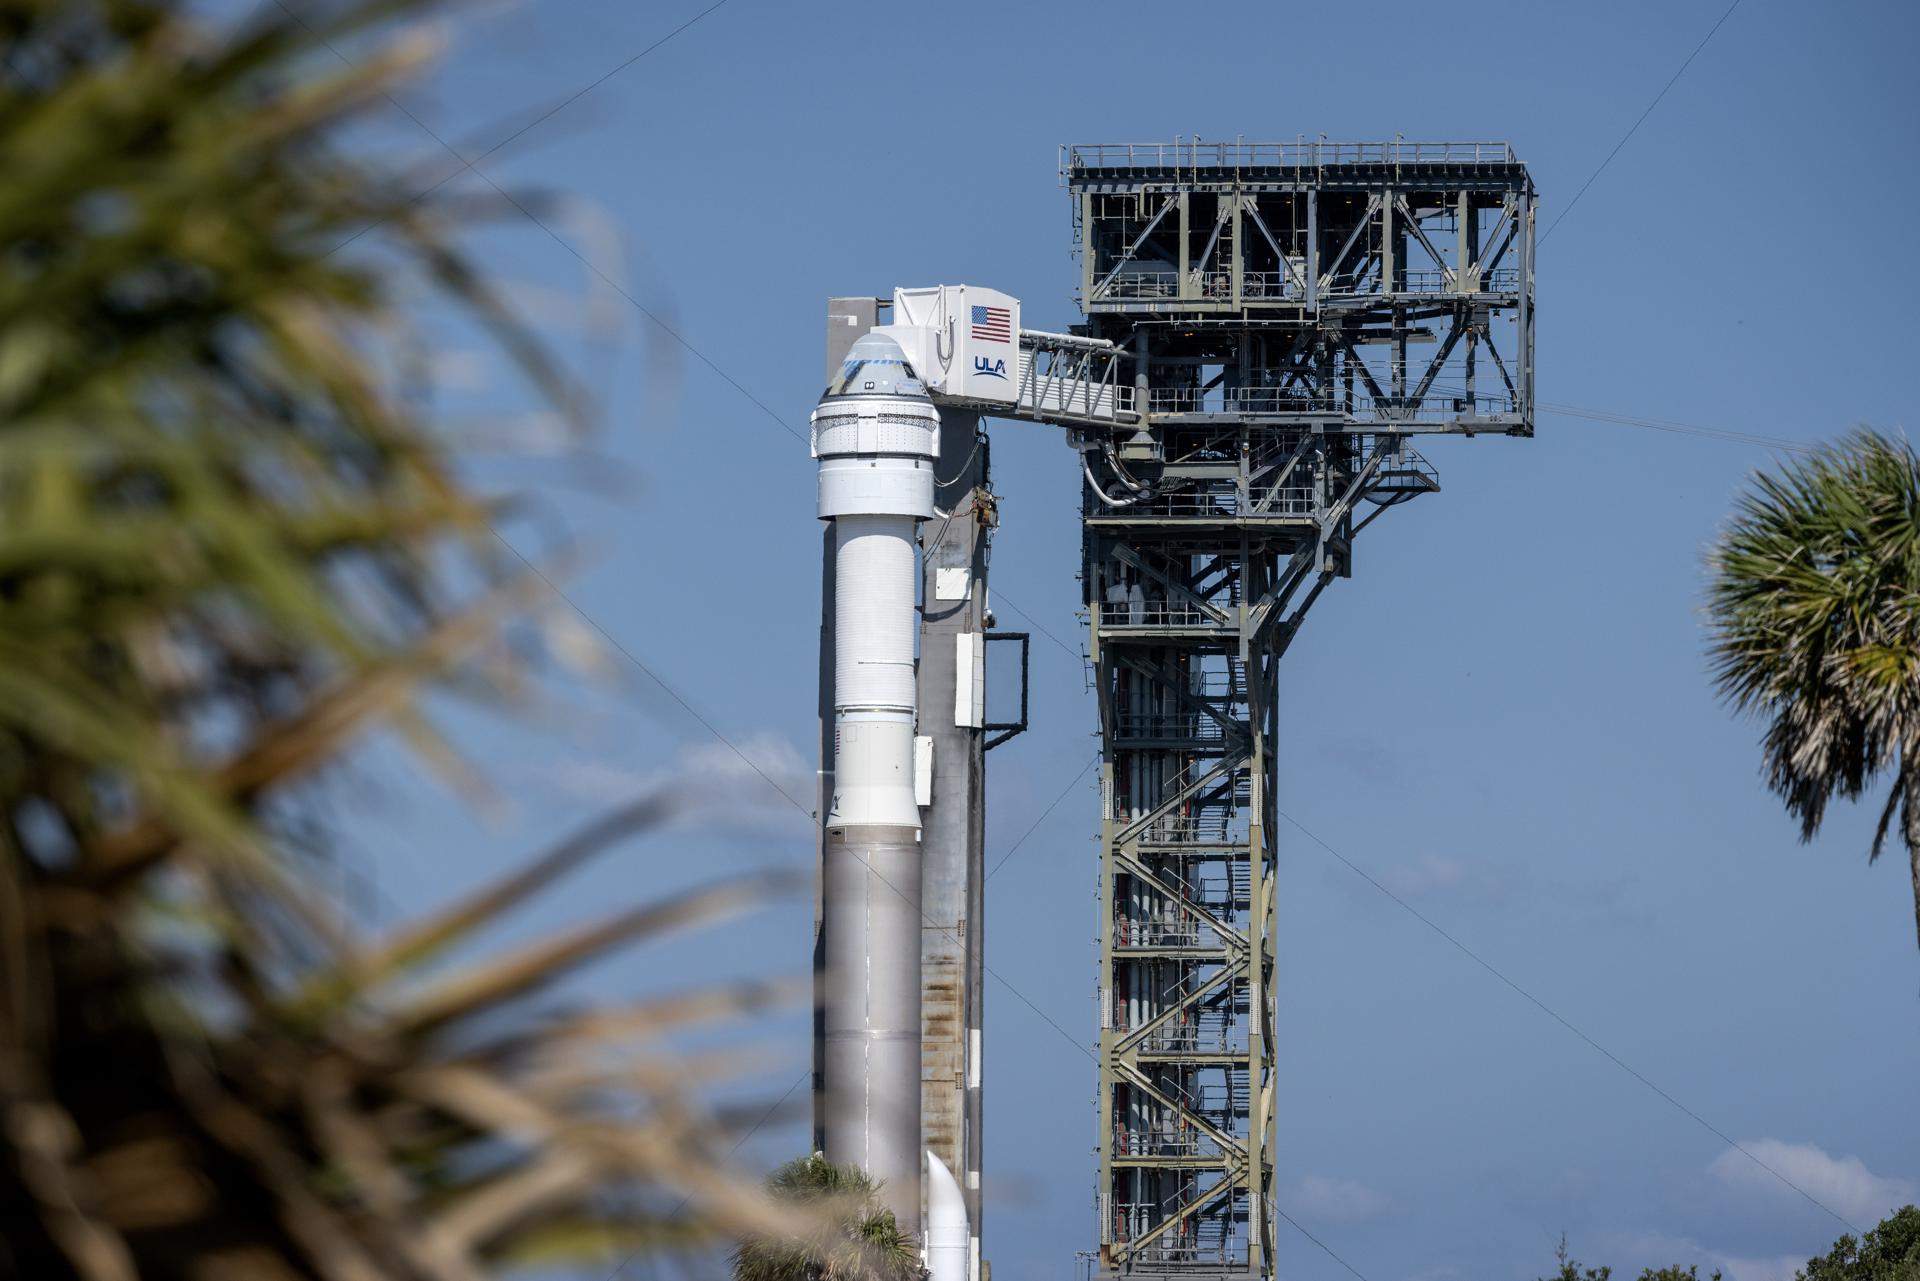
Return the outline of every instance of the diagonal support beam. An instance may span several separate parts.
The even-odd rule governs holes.
[[[1201,794],[1215,782],[1224,777],[1228,778],[1246,763],[1245,754],[1230,753],[1218,759],[1209,769],[1183,785],[1171,796],[1164,799],[1145,814],[1131,822],[1117,833],[1114,839],[1116,845],[1132,842],[1143,830],[1178,806]]]
[[[1141,1250],[1186,1216],[1199,1213],[1221,1197],[1245,1188],[1245,1174],[1243,1169],[1214,1184],[1183,1205],[1171,1211],[1150,1230],[1115,1251],[1123,1261]]]
[[[1461,316],[1457,312],[1449,329],[1424,373],[1421,380],[1409,398],[1408,410],[1417,409],[1424,401],[1425,396],[1457,344],[1465,329]]]
[[[1501,217],[1484,241],[1486,247],[1473,267],[1474,286],[1476,291],[1480,289],[1487,275],[1495,269],[1513,238],[1513,233],[1517,225],[1515,218],[1517,203],[1510,198],[1504,204]]]
[[[1177,888],[1168,884],[1129,853],[1117,850],[1116,858],[1129,873],[1212,930],[1231,951],[1244,952],[1249,948],[1249,941],[1242,932],[1220,920]]]
[[[1121,650],[1115,661],[1120,665],[1147,677],[1173,696],[1177,704],[1184,709],[1207,717],[1221,728],[1223,741],[1228,746],[1244,752],[1245,732],[1240,722],[1218,707],[1194,696],[1186,687],[1184,680],[1176,673]]]
[[[1370,370],[1360,356],[1351,335],[1343,331],[1339,336],[1340,344],[1348,359],[1346,367],[1360,377],[1374,401],[1379,404],[1391,404],[1391,398],[1381,388]]]
[[[1273,588],[1261,597],[1249,612],[1250,631],[1257,642],[1268,628],[1270,621],[1282,611],[1313,563],[1315,547],[1303,546],[1295,552],[1277,579]]]
[[[1278,498],[1288,480],[1313,447],[1316,439],[1312,432],[1303,432],[1293,449],[1283,463],[1277,464],[1279,471],[1270,484],[1264,481],[1264,472],[1258,473],[1248,481],[1251,486],[1258,479],[1264,486],[1262,496],[1253,503],[1253,510],[1258,513],[1267,512]]]
[[[1219,210],[1210,236],[1199,261],[1192,269],[1195,276],[1205,272],[1225,227],[1229,221],[1234,210],[1236,197],[1229,196],[1221,201]]]
[[[1444,282],[1450,287],[1456,284],[1458,277],[1456,270],[1449,265],[1422,229],[1404,195],[1396,197],[1396,203],[1405,220],[1405,226],[1426,250],[1442,273]]]
[[[1250,197],[1244,200],[1244,209],[1252,218],[1256,227],[1273,251],[1288,279],[1298,287],[1303,295],[1306,291],[1306,282],[1295,263],[1290,260],[1259,214],[1256,201]]]
[[[1325,292],[1344,265],[1348,254],[1360,239],[1380,209],[1380,196],[1376,193],[1369,195],[1367,205],[1343,244],[1323,273],[1319,282],[1320,291]]]
[[[1246,1147],[1241,1140],[1219,1129],[1179,1101],[1159,1089],[1133,1063],[1118,1063],[1119,1074],[1126,1079],[1127,1083],[1175,1112],[1183,1119],[1209,1138],[1227,1154],[1243,1165],[1246,1159]]]
[[[1110,549],[1111,557],[1154,580],[1181,603],[1206,614],[1220,624],[1224,625],[1232,622],[1229,614],[1159,568],[1150,564],[1132,548],[1123,543],[1114,543]]]
[[[1125,250],[1108,273],[1094,288],[1092,297],[1097,298],[1101,296],[1126,264],[1130,262],[1149,236],[1166,216],[1179,202],[1178,194],[1168,195],[1167,200],[1146,226]]]
[[[1504,234],[1495,241],[1489,242],[1493,247],[1478,270],[1484,284],[1484,278],[1496,270],[1509,249],[1516,241],[1521,224],[1517,217],[1512,223],[1503,221],[1502,225],[1506,227]]]
[[[1168,1008],[1141,1026],[1131,1030],[1113,1046],[1116,1055],[1131,1053],[1150,1035],[1178,1015],[1199,1005],[1208,994],[1238,979],[1247,977],[1250,972],[1248,960],[1242,957],[1228,962],[1188,994],[1175,1000]]]

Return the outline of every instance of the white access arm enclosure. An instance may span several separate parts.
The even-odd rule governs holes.
[[[894,339],[930,391],[947,398],[1007,405],[1016,404],[1021,374],[1019,348],[1021,303],[1008,294],[974,285],[945,285],[922,288],[901,288],[894,290],[892,323],[873,330]]]

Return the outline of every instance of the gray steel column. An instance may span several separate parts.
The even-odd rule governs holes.
[[[980,666],[971,660],[971,646],[984,646],[987,532],[982,513],[974,509],[987,484],[987,450],[977,445],[980,415],[946,408],[942,413],[936,506],[953,515],[922,524],[923,602],[918,676],[919,734],[933,740],[932,805],[923,808],[922,1112],[926,1146],[957,1174],[966,1203],[971,1236],[970,1271],[978,1277],[981,1214],[984,812],[984,750],[979,718],[956,702],[962,683],[971,685]]]

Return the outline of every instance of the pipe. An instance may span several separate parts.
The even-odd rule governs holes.
[[[1024,328],[1019,331],[1020,338],[1035,345],[1099,352],[1113,351],[1117,348],[1112,341],[1080,335]]]
[[[821,1127],[827,1159],[857,1165],[879,1184],[881,1199],[906,1233],[919,1230],[921,1181],[921,819],[914,795],[916,524],[932,516],[939,419],[925,388],[892,338],[870,333],[856,342],[812,415],[812,452],[819,461],[819,517],[833,522],[835,602],[833,683],[834,749],[832,793],[822,854]]]
[[[930,1281],[968,1281],[970,1256],[970,1231],[964,1197],[955,1177],[937,1155],[930,1150],[925,1153],[927,1169],[927,1228],[925,1242],[925,1258]]]
[[[1100,486],[1093,474],[1088,456],[1083,455],[1083,472],[1090,488],[1099,500],[1109,507],[1125,507],[1134,505],[1140,499],[1136,498],[1118,498],[1108,495]]]

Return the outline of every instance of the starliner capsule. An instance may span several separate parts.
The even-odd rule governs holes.
[[[921,818],[915,791],[916,525],[934,515],[934,469],[939,437],[939,414],[897,342],[871,332],[857,340],[812,415],[812,452],[819,462],[818,516],[833,522],[834,628],[833,694],[834,736],[832,790],[823,846],[822,1127],[828,1159],[858,1165],[882,1185],[882,1197],[904,1229],[918,1231],[921,1181]]]

